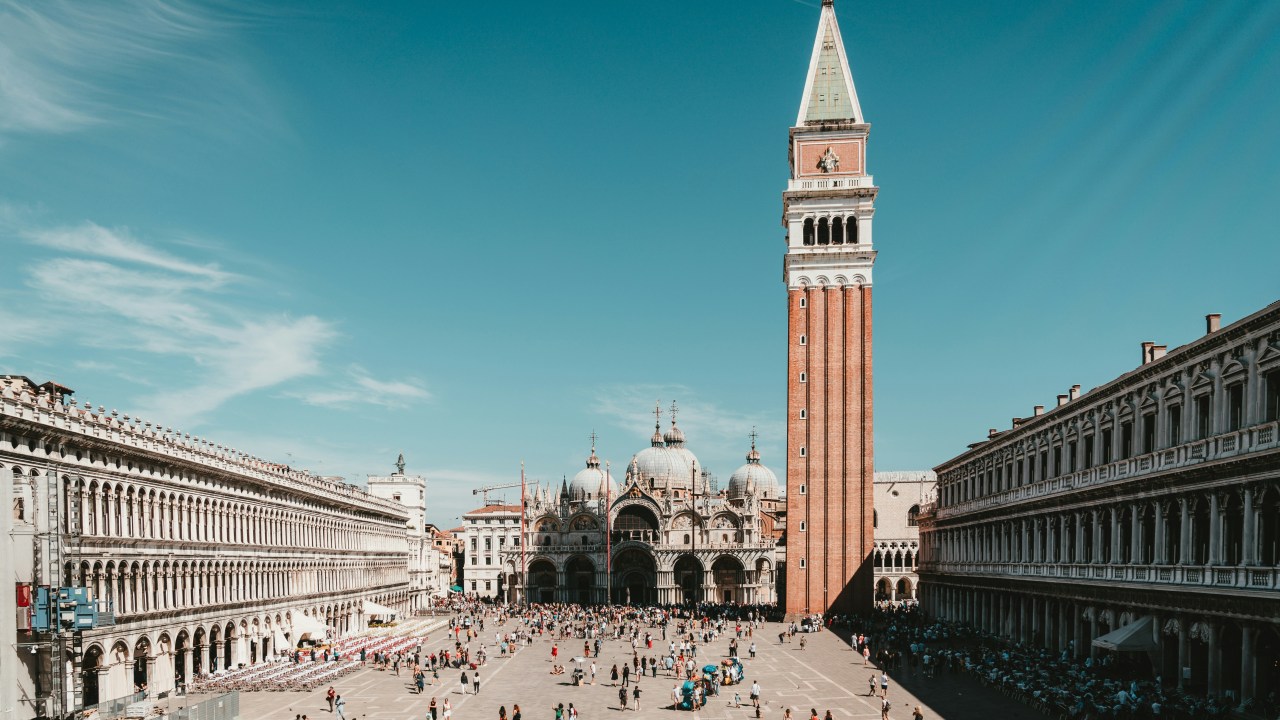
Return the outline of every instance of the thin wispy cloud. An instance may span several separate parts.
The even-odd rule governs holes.
[[[221,270],[216,264],[195,264],[143,244],[135,238],[125,229],[109,229],[87,222],[75,227],[33,231],[28,234],[30,241],[48,248],[109,259],[122,261],[204,278],[220,284],[231,280],[234,276]]]
[[[373,377],[361,366],[352,366],[337,386],[300,393],[295,396],[313,405],[328,407],[348,407],[361,404],[378,406],[386,408],[403,408],[414,402],[431,400],[431,395],[421,380],[414,378],[399,380],[380,380]]]
[[[48,0],[36,3],[0,0],[0,138],[21,133],[69,133],[129,116],[134,117],[199,119],[201,111],[236,112],[246,118],[272,118],[265,96],[257,87],[252,70],[236,55],[236,32],[256,19],[230,8],[179,0]]]
[[[227,271],[203,257],[190,244],[150,242],[125,231],[109,229],[90,222],[52,228],[13,226],[16,215],[10,212],[7,225],[0,226],[0,237],[19,238],[36,251],[15,272],[25,287],[0,295],[11,299],[0,312],[6,332],[0,343],[0,356],[50,345],[94,363],[109,365],[137,361],[162,368],[167,382],[147,386],[146,393],[133,400],[132,411],[174,425],[197,426],[203,418],[236,397],[305,380],[315,387],[293,391],[311,404],[335,406],[363,404],[391,408],[430,398],[422,380],[379,378],[360,365],[346,365],[336,373],[329,370],[324,358],[339,334],[334,323],[314,315],[296,315],[268,306],[252,291],[259,283],[255,278]]]

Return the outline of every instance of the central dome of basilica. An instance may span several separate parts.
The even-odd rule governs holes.
[[[694,454],[685,447],[685,437],[675,422],[673,405],[671,426],[665,435],[661,433],[660,422],[656,421],[650,447],[641,450],[633,459],[629,473],[634,480],[658,493],[664,493],[670,491],[691,492],[701,469],[700,463]]]

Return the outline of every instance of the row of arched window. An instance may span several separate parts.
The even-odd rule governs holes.
[[[837,217],[831,218],[824,217],[820,218],[805,218],[803,226],[803,244],[807,246],[820,245],[831,245],[858,244],[858,219],[854,217]]]
[[[405,565],[395,560],[360,559],[340,561],[133,561],[81,562],[78,566],[66,564],[64,581],[69,585],[89,587],[95,600],[109,601],[117,616],[157,611],[190,609],[245,602],[263,602],[283,598],[366,589],[403,583]]]
[[[78,520],[73,520],[70,513],[64,513],[64,530],[92,537],[141,539],[245,545],[259,545],[373,551],[402,549],[405,542],[402,529],[395,523],[379,523],[352,517],[344,518],[327,515],[318,508],[312,510],[266,506],[250,502],[203,496],[188,492],[161,490],[117,482],[91,480],[87,482],[70,476],[63,476],[64,508],[71,508],[73,499],[79,507]],[[22,468],[14,466],[14,476],[22,476]]]

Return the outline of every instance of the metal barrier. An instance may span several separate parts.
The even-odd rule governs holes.
[[[172,720],[239,720],[239,692],[235,691],[209,698],[196,704],[176,708],[172,707],[172,700],[167,713],[163,717]]]
[[[101,720],[109,720],[115,718],[123,717],[129,705],[143,700],[147,697],[145,692],[140,692],[132,695],[102,702],[95,705],[86,706],[76,711],[74,718],[97,718]]]
[[[239,720],[239,692],[229,692],[192,702],[194,698],[183,696],[172,696],[148,701],[143,693],[84,708],[73,716],[79,720],[108,720],[135,717],[150,720]]]

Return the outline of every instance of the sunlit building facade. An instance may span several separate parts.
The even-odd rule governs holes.
[[[937,617],[966,622],[1009,638],[1083,656],[1117,648],[1150,656],[1153,674],[1181,688],[1245,702],[1280,685],[1280,365],[1280,303],[1275,303],[1225,328],[1210,314],[1204,336],[1175,349],[1145,341],[1140,366],[1086,393],[1073,385],[1047,413],[1042,406],[1004,431],[993,430],[964,453],[938,466],[939,499],[922,507],[920,590],[926,610]]]
[[[26,718],[60,707],[69,709],[125,696],[143,687],[156,694],[189,682],[198,674],[256,662],[304,641],[355,631],[368,625],[364,602],[409,611],[407,511],[401,504],[373,496],[356,487],[262,460],[217,444],[74,399],[68,389],[15,376],[0,376],[0,471],[5,500],[12,509],[0,530],[7,543],[2,569],[17,580],[19,593],[0,593],[5,642],[0,648],[0,666],[17,677],[0,690],[0,707],[15,709],[11,717]],[[99,626],[63,642],[29,629],[29,598],[38,586],[86,586],[100,611]]]

